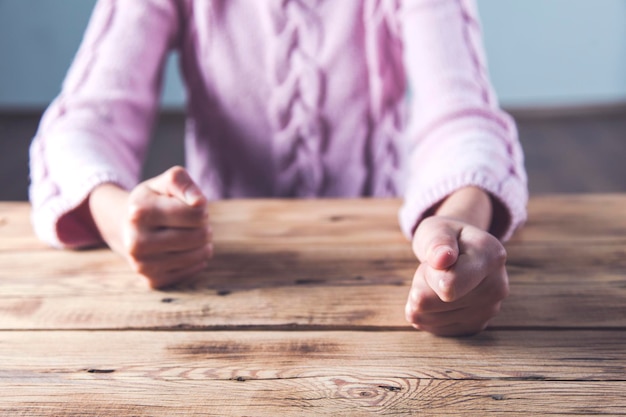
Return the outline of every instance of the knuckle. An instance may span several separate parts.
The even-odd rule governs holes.
[[[481,310],[477,312],[475,317],[474,324],[477,325],[485,325],[492,319],[500,313],[502,302],[495,302],[495,303],[483,306]]]
[[[424,327],[429,325],[429,323],[428,316],[424,314],[416,313],[411,316],[411,323],[419,327],[420,328],[424,328]]]
[[[486,329],[489,323],[487,320],[486,322],[482,322],[468,328],[467,332],[463,332],[462,335],[469,336],[475,335],[481,332]]]
[[[140,234],[129,232],[124,235],[123,242],[123,247],[125,252],[130,258],[139,262],[139,258],[143,255],[145,246],[142,239]]]
[[[132,202],[129,204],[128,215],[128,219],[131,224],[137,226],[147,223],[151,215],[151,210],[146,206],[142,204],[136,202]]]
[[[206,211],[204,207],[185,207],[184,210],[185,210],[184,215],[192,222],[199,225],[207,223],[207,215]]]
[[[168,181],[175,184],[179,184],[186,185],[189,181],[189,177],[186,170],[180,166],[174,166],[166,171],[164,175]]]
[[[485,307],[476,316],[474,321],[472,324],[473,327],[478,327],[483,326],[479,329],[482,330],[491,322],[491,320],[495,317],[500,313],[502,304],[501,302],[498,302]]]
[[[487,311],[488,315],[488,319],[490,319],[493,317],[494,317],[500,313],[501,309],[501,303],[496,303]]]
[[[147,279],[149,286],[153,289],[163,289],[171,285],[172,284],[171,279],[167,275],[164,275],[160,276],[143,276]]]
[[[132,241],[128,243],[127,244],[125,248],[125,249],[128,256],[135,260],[139,261],[139,259],[142,254],[142,249],[140,244],[136,241]]]
[[[426,312],[430,310],[430,298],[423,292],[419,291],[415,291],[412,297],[411,302],[411,306],[415,315],[419,315]]]
[[[482,248],[483,257],[486,267],[493,269],[504,266],[506,263],[508,254],[505,248],[499,240],[491,235],[485,234],[476,242],[479,248]]]
[[[486,233],[481,236],[479,241],[479,245],[487,250],[489,255],[487,259],[493,264],[500,265],[505,265],[507,257],[507,252],[505,248],[501,242],[494,236],[490,234]]]
[[[141,263],[138,263],[138,267],[136,270],[137,273],[149,279],[158,279],[159,277],[157,271],[152,267],[148,264],[143,262],[139,262]]]
[[[502,279],[498,280],[496,284],[492,286],[490,293],[490,298],[497,301],[500,301],[508,297],[510,293],[510,289],[508,281],[505,275]]]
[[[489,290],[487,294],[485,294],[484,301],[487,303],[491,302],[494,303],[500,302],[509,296],[510,291],[508,285],[504,284],[500,285],[494,286]]]
[[[478,321],[466,324],[458,327],[449,332],[446,332],[445,336],[452,336],[467,337],[475,335],[485,330],[488,325],[489,321]]]
[[[497,290],[495,295],[497,300],[502,300],[506,298],[510,295],[510,289],[508,283],[504,283],[503,285],[499,286],[498,290]]]
[[[205,227],[201,227],[198,232],[199,236],[199,242],[200,240],[203,244],[207,244],[212,242],[212,236],[213,238],[212,230],[209,228]]]
[[[211,259],[213,257],[214,253],[214,248],[212,243],[210,243],[206,245],[205,250],[205,258],[204,256],[203,260]]]
[[[494,251],[494,258],[497,263],[501,265],[505,265],[507,258],[507,252],[503,245],[501,245],[498,241],[498,247],[496,251]]]
[[[474,327],[474,334],[476,334],[483,331],[484,330],[488,327],[490,323],[492,318],[497,314],[499,310],[497,308],[496,310],[491,312],[494,314],[492,314],[484,320],[477,323]]]
[[[411,244],[413,253],[417,256],[419,253],[420,246],[417,233],[414,234]]]
[[[207,228],[197,228],[194,234],[194,241],[200,242],[203,243],[208,243],[210,238],[208,230],[205,229]]]
[[[129,257],[128,262],[133,272],[143,275],[146,275],[148,269],[145,263],[138,259],[133,257]]]

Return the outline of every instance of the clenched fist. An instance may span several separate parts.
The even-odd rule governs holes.
[[[506,252],[501,242],[494,236],[486,231],[491,221],[491,204],[485,193],[475,188],[467,188],[452,196],[436,214],[423,220],[419,225],[413,237],[413,250],[420,263],[415,274],[405,309],[406,318],[414,327],[442,336],[457,336],[474,334],[482,331],[499,311],[503,300],[509,293],[508,275],[505,266]]]
[[[152,287],[157,288],[165,287],[176,283],[206,267],[213,251],[207,200],[185,170],[180,167],[174,167],[159,176],[149,179],[135,187],[130,193],[112,184],[104,184],[95,189],[91,194],[89,203],[92,216],[105,242],[115,251],[124,256],[135,271],[147,278]]]

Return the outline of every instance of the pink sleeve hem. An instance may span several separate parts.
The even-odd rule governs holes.
[[[526,208],[528,196],[526,187],[522,180],[516,177],[509,177],[501,183],[497,183],[480,173],[465,173],[445,180],[432,186],[429,190],[422,193],[415,193],[407,192],[405,200],[399,212],[399,221],[402,230],[407,239],[411,239],[413,232],[428,210],[458,189],[468,186],[476,186],[482,188],[502,203],[509,215],[509,223],[501,236],[496,236],[502,241],[507,241],[519,227],[523,225],[527,218]]]
[[[91,176],[85,180],[72,192],[71,196],[57,195],[39,205],[33,205],[32,222],[35,232],[39,238],[53,247],[65,249],[76,249],[103,244],[98,233],[70,216],[76,216],[76,211],[86,199],[94,188],[105,183],[114,183],[125,189],[132,189],[134,185],[132,181],[122,179],[117,175],[107,172],[102,172]],[[72,225],[64,229],[60,228],[61,224]]]

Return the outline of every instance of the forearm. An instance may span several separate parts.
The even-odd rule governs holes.
[[[434,210],[433,214],[437,216],[449,217],[469,224],[486,231],[490,228],[492,222],[493,212],[493,208],[491,198],[487,192],[477,187],[469,186],[458,190],[450,195]]]
[[[94,222],[102,238],[110,248],[119,253],[123,245],[122,226],[122,222],[126,215],[129,192],[114,184],[106,183],[95,188],[91,193],[89,199],[89,208]]]

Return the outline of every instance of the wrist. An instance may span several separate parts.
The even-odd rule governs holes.
[[[118,252],[122,245],[122,221],[125,218],[129,193],[120,187],[112,183],[105,183],[98,186],[90,193],[88,201],[90,213],[102,239],[112,249]]]
[[[474,186],[469,186],[459,189],[451,194],[434,209],[433,215],[445,217],[449,218],[469,224],[482,230],[489,231],[492,222],[493,212],[492,201],[490,195],[482,189]]]

